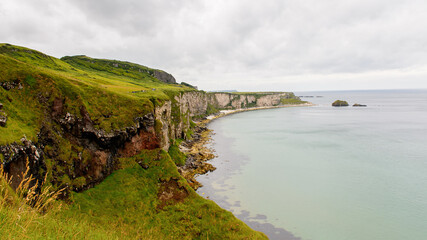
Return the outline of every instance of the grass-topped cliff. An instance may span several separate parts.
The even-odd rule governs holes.
[[[205,93],[185,84],[176,84],[174,78],[166,72],[127,62],[91,58],[84,56],[65,57],[58,59],[33,50],[8,44],[0,44],[0,114],[5,120],[0,129],[0,160],[5,173],[0,175],[0,237],[7,239],[156,239],[265,239],[265,235],[255,231],[213,202],[198,196],[178,172],[176,164],[183,164],[183,155],[176,146],[179,138],[191,137],[191,116],[208,112],[201,106],[196,114],[190,103],[198,103],[191,97],[200,96],[207,98]],[[34,209],[34,201],[25,202],[30,191],[13,192],[29,174],[36,178],[29,185],[35,193],[43,194],[47,187],[50,192],[61,191],[57,194],[60,200],[55,201],[51,208]],[[28,168],[29,172],[26,177],[21,173]]]

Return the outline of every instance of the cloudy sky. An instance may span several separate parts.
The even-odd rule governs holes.
[[[58,58],[67,55],[85,55],[93,57],[130,61],[169,72],[179,81],[189,82],[204,90],[235,89],[243,91],[268,90],[288,90],[292,91],[313,90],[427,88],[427,1],[423,0],[265,0],[261,1],[237,0],[179,0],[173,1],[151,0],[0,0],[0,41],[35,49]]]

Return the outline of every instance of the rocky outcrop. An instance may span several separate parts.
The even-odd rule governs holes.
[[[95,128],[92,119],[84,107],[80,107],[80,115],[76,116],[68,112],[64,112],[63,99],[57,98],[52,103],[50,115],[43,124],[35,143],[25,138],[21,139],[21,143],[12,143],[0,147],[1,159],[6,173],[12,176],[12,187],[16,188],[22,179],[22,172],[25,172],[27,161],[30,172],[37,181],[41,182],[44,178],[48,164],[51,169],[49,180],[54,186],[65,189],[60,197],[67,198],[71,190],[80,191],[91,187],[104,179],[119,167],[117,159],[121,157],[128,157],[137,154],[143,149],[153,149],[161,147],[161,143],[155,128],[156,123],[155,116],[152,112],[140,117],[135,118],[134,125],[123,129],[110,132]]]
[[[171,114],[172,110],[171,101],[166,101],[163,105],[159,106],[155,106],[154,114],[155,118],[156,131],[160,140],[160,145],[164,150],[168,150],[170,145],[170,141],[171,137],[172,139],[176,137],[175,130],[175,126],[171,124]]]
[[[4,159],[2,164],[6,173],[10,176],[12,176],[11,181],[11,186],[16,189],[24,177],[23,174],[26,170],[28,165],[30,172],[27,173],[30,174],[36,179],[40,179],[43,177],[39,175],[39,168],[45,168],[45,165],[43,161],[43,152],[39,145],[35,144],[29,140],[24,137],[21,140],[21,144],[15,143],[8,145],[4,146],[0,146],[0,152],[3,156]]]
[[[191,187],[195,190],[202,186],[199,182],[195,179],[196,175],[201,175],[216,169],[214,166],[207,162],[215,157],[213,150],[207,147],[206,144],[210,139],[211,130],[207,128],[203,122],[194,129],[194,134],[192,139],[186,141],[181,144],[180,148],[187,156],[187,158],[184,166],[180,166],[178,169],[179,173],[185,178]]]
[[[154,70],[153,75],[156,78],[162,82],[172,84],[176,84],[176,81],[174,77],[170,74],[166,72],[159,70]]]
[[[355,103],[354,105],[353,103],[353,107],[367,107],[367,105]]]
[[[296,97],[291,93],[250,93],[246,94],[230,93],[208,93],[213,97],[214,101],[211,100],[210,103],[219,109],[236,109],[254,107],[276,106],[280,104],[281,99],[285,98]]]
[[[345,101],[341,100],[337,100],[331,104],[333,105],[331,106],[338,107],[349,106],[349,104]]]
[[[79,118],[69,113],[65,113],[63,117],[58,120],[68,139],[79,146],[82,146],[90,156],[90,161],[84,161],[77,159],[75,166],[72,179],[83,177],[87,180],[81,187],[84,189],[103,180],[107,176],[117,167],[116,161],[117,157],[128,157],[137,154],[143,149],[153,149],[161,147],[160,141],[155,131],[155,118],[153,113],[149,113],[134,120],[135,125],[124,128],[126,129],[107,132],[101,129],[96,129],[93,122],[85,108],[81,107],[80,111],[81,117]],[[40,141],[47,144],[56,140],[50,139],[49,134],[41,134]],[[54,150],[53,154],[47,153],[51,158],[56,158]],[[72,189],[76,191],[81,189]]]
[[[5,82],[1,82],[0,85],[2,87],[6,90],[8,90],[8,91],[12,89],[19,89],[17,90],[23,89],[23,86],[19,80],[14,80],[16,81]]]

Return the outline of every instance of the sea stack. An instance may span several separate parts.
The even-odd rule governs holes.
[[[332,103],[332,106],[336,107],[349,106],[349,105],[346,101],[340,100],[336,100],[336,101]]]

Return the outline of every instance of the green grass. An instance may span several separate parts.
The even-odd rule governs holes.
[[[65,111],[80,116],[80,105],[85,107],[98,128],[108,131],[119,129],[133,125],[135,118],[152,111],[153,107],[153,99],[159,103],[170,98],[182,92],[195,90],[186,86],[175,84],[166,84],[158,80],[151,75],[154,70],[146,67],[131,63],[112,60],[94,59],[85,56],[65,57],[61,60],[46,55],[37,51],[7,44],[0,44],[0,82],[20,81],[24,86],[23,90],[14,89],[7,91],[1,88],[0,102],[5,105],[5,109],[9,117],[7,128],[0,128],[0,134],[5,137],[0,138],[0,144],[4,144],[19,140],[24,134],[33,140],[44,119],[42,115],[46,108],[51,106],[55,98],[61,98],[65,100]],[[46,102],[42,102],[42,98],[46,98]]]
[[[150,237],[154,239],[267,239],[263,234],[253,231],[245,224],[236,218],[229,212],[222,209],[213,202],[202,198],[189,187],[185,180],[179,175],[173,161],[164,150],[146,150],[137,156],[121,160],[124,168],[113,173],[97,186],[82,193],[76,193],[73,197],[74,204],[62,215],[74,219],[78,218],[95,223],[99,226],[103,226],[107,229],[116,229],[115,232],[119,234],[121,239],[134,239]],[[178,201],[170,200],[163,202],[158,197],[162,184],[173,180],[183,189],[179,191],[186,192],[188,196]],[[142,168],[140,164],[145,165],[147,169]]]
[[[172,144],[169,149],[168,152],[170,156],[177,166],[181,166],[185,165],[186,157],[186,155],[179,150],[178,144],[174,143],[176,144]]]
[[[299,99],[295,98],[284,98],[282,99],[281,99],[280,103],[283,105],[289,105],[302,104],[307,103],[307,101],[303,101]]]
[[[26,205],[24,200],[16,195],[5,182],[2,174],[0,178],[1,191],[0,196],[0,236],[4,239],[267,239],[264,234],[254,231],[227,211],[222,209],[212,201],[200,197],[179,174],[173,161],[167,153],[159,148],[155,150],[146,150],[134,157],[121,159],[122,169],[116,171],[108,177],[100,184],[82,193],[74,193],[71,199],[73,204],[69,205],[59,202],[54,202],[49,211],[44,214]],[[174,183],[175,189],[178,193],[185,193],[179,198],[162,199],[158,196],[169,190],[163,186],[168,183]]]
[[[264,95],[277,94],[281,94],[286,92],[229,92],[229,94],[234,95]]]
[[[106,229],[90,221],[77,218],[64,218],[64,213],[68,208],[63,203],[56,201],[57,193],[52,194],[46,189],[36,196],[33,188],[29,184],[31,177],[27,175],[16,192],[9,186],[9,180],[4,174],[2,169],[0,169],[0,233],[1,239],[119,239],[120,235],[113,229]],[[28,206],[32,202],[33,207]]]

